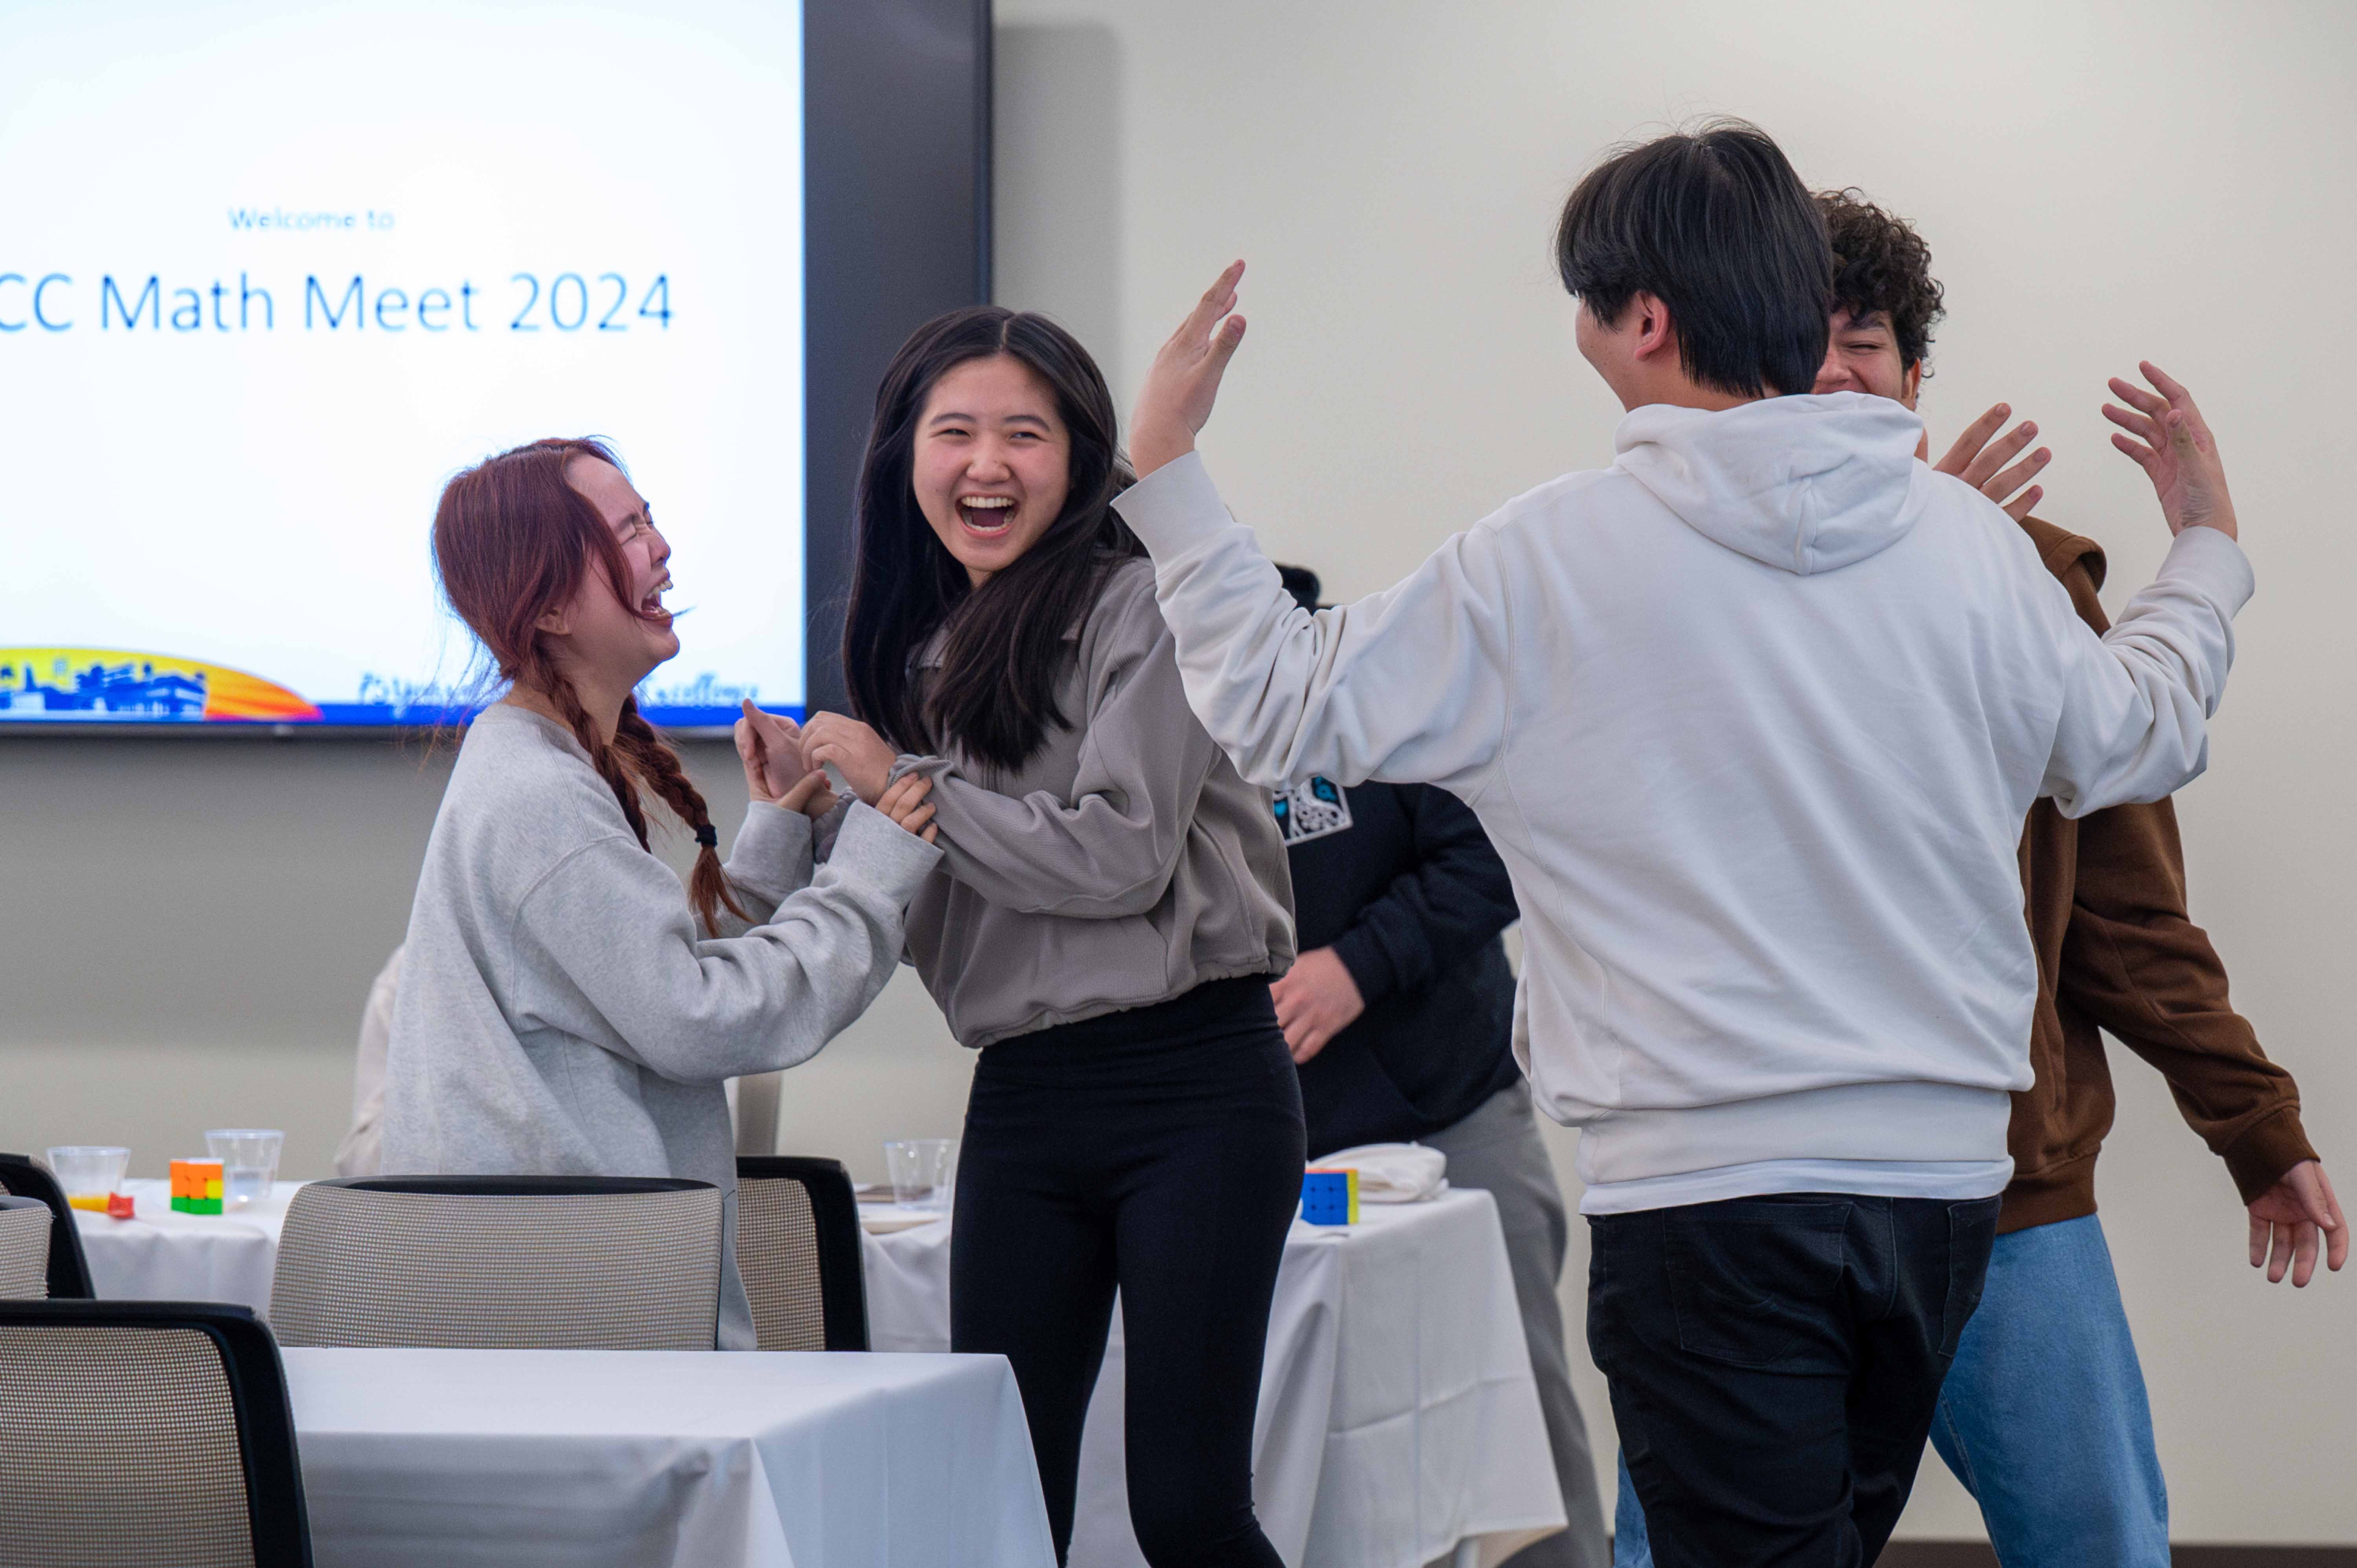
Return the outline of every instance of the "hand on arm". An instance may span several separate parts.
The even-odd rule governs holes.
[[[1996,404],[1964,431],[1935,467],[1975,487],[2018,522],[2027,517],[2043,496],[2042,487],[2029,483],[2051,460],[2050,449],[2040,447],[2018,462],[2012,461],[2039,434],[2035,423],[2026,421],[2000,438],[1996,435],[2011,413],[2008,404]]]
[[[1141,478],[1193,449],[1195,437],[1209,419],[1224,370],[1244,335],[1246,321],[1233,312],[1244,263],[1239,260],[1225,269],[1157,353],[1137,396],[1131,424],[1130,447],[1134,469]]]
[[[877,809],[895,823],[931,844],[937,841],[939,828],[931,822],[936,808],[929,799],[934,784],[931,776],[911,772],[888,787],[877,801]]]
[[[2152,482],[2172,535],[2192,526],[2208,526],[2238,539],[2237,522],[2214,438],[2186,388],[2146,360],[2138,368],[2156,391],[2148,391],[2116,377],[2109,381],[2110,391],[2132,407],[2104,404],[2104,415],[2129,434],[2111,436],[2115,446],[2142,467]]]
[[[2328,1269],[2336,1272],[2344,1266],[2349,1251],[2348,1227],[2328,1176],[2318,1161],[2310,1160],[2293,1166],[2276,1184],[2249,1204],[2249,1261],[2252,1268],[2266,1267],[2268,1283],[2280,1283],[2288,1269],[2294,1287],[2304,1287],[2314,1274],[2319,1231],[2323,1232]]]
[[[1300,953],[1289,972],[1270,985],[1277,1019],[1295,1065],[1299,1066],[1316,1058],[1334,1036],[1362,1014],[1365,1004],[1350,972],[1330,946]]]

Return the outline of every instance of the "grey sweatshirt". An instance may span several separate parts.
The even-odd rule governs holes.
[[[712,1182],[725,1194],[719,1347],[753,1348],[750,1311],[735,1267],[735,1155],[723,1080],[804,1062],[864,1010],[888,981],[902,945],[901,909],[941,854],[864,805],[848,811],[826,865],[813,875],[810,822],[798,813],[755,802],[737,837],[726,870],[759,927],[726,919],[721,939],[703,939],[677,875],[638,843],[609,789],[569,732],[539,715],[506,704],[491,706],[469,726],[429,840],[408,932],[388,1050],[382,1164],[386,1174],[515,1174],[674,1176]]]
[[[1057,703],[1068,725],[1051,727],[1043,749],[1012,775],[959,756],[900,757],[892,774],[931,773],[943,858],[909,909],[909,952],[958,1039],[969,1046],[1170,999],[1209,980],[1285,972],[1294,958],[1290,874],[1267,790],[1245,783],[1188,707],[1172,639],[1156,603],[1152,566],[1141,558],[1114,569],[1090,613],[1066,634]],[[938,640],[919,658],[920,671],[938,669]]]

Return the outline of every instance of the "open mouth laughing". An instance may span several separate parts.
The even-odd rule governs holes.
[[[1002,495],[969,494],[957,498],[956,508],[962,522],[970,532],[984,538],[1001,538],[1009,531],[1017,509],[1016,498]]]

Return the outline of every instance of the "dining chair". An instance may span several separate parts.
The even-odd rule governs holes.
[[[760,1350],[867,1350],[869,1346],[859,1224],[854,1190],[845,1168],[837,1161],[807,1156],[738,1156],[736,1259],[749,1300]]]
[[[37,1300],[48,1297],[48,1261],[54,1218],[46,1205],[36,1199],[0,1196],[0,1300]]]
[[[657,1349],[713,1349],[716,1339],[723,1197],[713,1184],[677,1178],[516,1176],[351,1177],[305,1184],[290,1200],[276,1257],[269,1319],[280,1343],[289,1346]]]
[[[24,1155],[0,1154],[0,1195],[38,1199],[50,1209],[53,1219],[48,1242],[47,1270],[48,1296],[52,1299],[90,1299],[95,1295],[74,1215],[64,1193],[48,1168]]]
[[[0,1558],[11,1563],[104,1564],[106,1568],[309,1568],[312,1559],[291,1410],[277,1346],[248,1307],[215,1303],[52,1300],[0,1302]]]

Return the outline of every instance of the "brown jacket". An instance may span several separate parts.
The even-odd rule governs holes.
[[[2244,1202],[2254,1199],[2297,1163],[2316,1157],[2301,1126],[2297,1089],[2287,1070],[2265,1057],[2249,1023],[2231,1008],[2225,969],[2206,935],[2188,917],[2182,854],[2171,802],[2114,807],[2072,822],[2042,799],[2028,818],[2020,851],[2028,921],[2038,958],[2040,993],[2030,1041],[2036,1084],[2015,1097],[2008,1141],[2017,1173],[2004,1195],[1999,1231],[2016,1230],[2093,1214],[2094,1161],[2114,1118],[2115,1097],[2100,1031],[2108,1031],[2163,1074],[2187,1122],[2224,1160]],[[2104,575],[2104,556],[2094,542],[2033,518],[2024,523],[2047,566],[2067,587],[2081,616],[2100,632],[2108,625],[2096,596]]]

